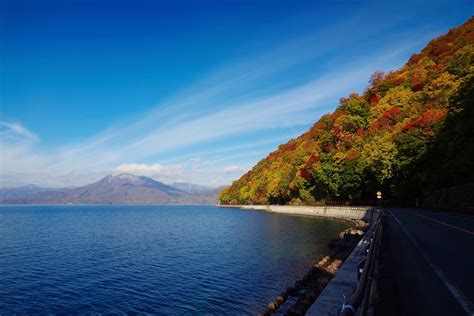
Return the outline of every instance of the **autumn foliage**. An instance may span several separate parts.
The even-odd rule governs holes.
[[[463,25],[432,41],[419,53],[413,55],[401,69],[386,74],[378,71],[370,79],[370,85],[362,95],[352,94],[340,100],[340,104],[334,112],[323,116],[305,133],[278,148],[220,194],[221,204],[314,204],[329,200],[359,200],[371,198],[377,190],[383,189],[389,197],[400,198],[417,196],[430,189],[474,180],[469,156],[474,145],[471,137],[474,126],[471,118],[474,104],[472,98],[474,70],[474,17]]]

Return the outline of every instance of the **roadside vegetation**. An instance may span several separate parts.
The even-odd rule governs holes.
[[[382,190],[385,197],[394,200],[415,200],[440,189],[473,182],[474,178],[474,17],[462,25],[433,40],[419,53],[413,55],[405,65],[398,70],[386,73],[378,71],[371,76],[369,86],[362,95],[353,94],[341,99],[338,107],[333,113],[322,116],[307,132],[283,145],[260,162],[229,187],[220,192],[221,204],[299,204],[312,205],[329,201],[364,201],[374,198],[375,191]]]

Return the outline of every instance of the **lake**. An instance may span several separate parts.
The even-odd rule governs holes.
[[[261,212],[203,205],[115,206],[91,205],[87,206],[0,206],[0,314],[19,313],[61,313],[72,314],[95,313],[146,313],[166,315],[210,314],[255,315],[282,291],[304,275],[313,262],[327,253],[326,243],[350,225],[346,222],[332,219],[290,216]]]

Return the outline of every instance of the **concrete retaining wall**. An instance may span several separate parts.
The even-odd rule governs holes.
[[[345,219],[369,219],[374,208],[370,207],[357,207],[345,206],[341,207],[331,206],[294,206],[272,205],[241,205],[233,207],[239,207],[243,209],[250,209],[259,210],[276,213],[298,215],[315,216],[336,218]],[[231,207],[233,206],[222,206],[225,207]]]
[[[306,315],[315,316],[328,316],[337,315],[340,310],[345,299],[350,297],[357,287],[357,272],[359,263],[367,256],[365,250],[369,242],[369,240],[375,230],[376,226],[372,224],[370,228],[366,233],[336,273],[334,277],[319,296],[307,312]],[[377,212],[374,215],[374,222],[379,215]]]

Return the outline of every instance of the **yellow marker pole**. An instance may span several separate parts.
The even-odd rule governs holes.
[[[383,192],[378,191],[379,192],[376,192],[378,203],[380,208],[381,205],[382,193]]]

